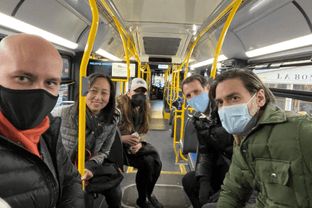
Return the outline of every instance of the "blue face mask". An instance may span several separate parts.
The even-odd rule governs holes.
[[[247,104],[253,99],[256,94],[254,94],[250,100],[246,103],[228,106],[224,106],[218,111],[221,122],[223,127],[228,133],[236,135],[240,135],[244,136],[247,135],[257,122],[257,119],[253,119],[252,118],[253,117],[249,115]],[[249,124],[251,120],[251,118],[254,123],[251,125]],[[246,129],[247,125],[250,129]]]
[[[203,113],[205,112],[208,106],[209,100],[209,98],[207,93],[206,91],[201,94],[194,97],[187,101],[190,106],[191,107],[195,109],[195,110],[200,112]]]

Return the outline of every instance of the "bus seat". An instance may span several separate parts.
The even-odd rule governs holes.
[[[183,147],[181,149],[183,154],[192,153],[196,153],[197,145],[198,147],[198,142],[197,135],[195,127],[192,122],[192,118],[188,117],[185,123],[184,133],[182,142],[181,146]]]
[[[169,125],[172,125],[174,118],[174,108],[172,108],[172,110],[170,112],[170,117],[168,123],[169,121]]]
[[[121,134],[119,129],[117,126],[117,129],[114,141],[111,147],[110,152],[108,158],[109,159],[116,163],[120,168],[121,169],[123,169],[123,145],[121,139]]]

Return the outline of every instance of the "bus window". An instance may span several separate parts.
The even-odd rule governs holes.
[[[70,69],[69,71],[70,65],[70,60],[67,58],[62,57],[63,61],[63,67],[62,76],[61,74],[62,79],[65,78],[70,78],[70,72],[69,74]]]
[[[253,70],[267,86],[272,89],[278,89],[299,91],[312,92],[312,66],[308,65],[307,66],[291,67],[275,69],[257,70]],[[308,101],[300,100],[291,98],[283,97],[276,97],[276,104],[282,109],[288,111],[294,111],[303,114],[312,114],[312,103]]]
[[[59,91],[59,96],[57,102],[55,106],[56,107],[61,106],[64,101],[68,101],[68,90],[69,86],[64,84],[60,86]],[[62,75],[61,74],[62,81],[70,79],[70,68],[71,64],[70,59],[66,57],[62,57],[63,62],[63,66]]]

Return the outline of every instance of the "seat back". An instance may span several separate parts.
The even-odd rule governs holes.
[[[182,147],[182,152],[183,154],[192,153],[196,153],[197,145],[198,147],[198,142],[197,135],[195,127],[192,122],[192,118],[188,117],[185,123],[183,139]]]
[[[123,168],[123,145],[121,139],[121,134],[119,129],[117,126],[117,128],[114,141],[111,147],[110,152],[108,158],[109,159],[116,163],[122,170]]]

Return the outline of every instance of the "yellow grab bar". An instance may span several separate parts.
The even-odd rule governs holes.
[[[194,49],[201,36],[211,27],[223,16],[232,8],[236,0],[232,1],[217,17],[199,34],[194,42],[191,47],[190,51],[182,64],[180,68],[182,68],[185,63],[186,61],[187,63],[185,69],[184,80],[187,76],[187,73],[189,60]]]
[[[212,79],[215,79],[217,63],[218,61],[218,57],[220,53],[225,37],[228,29],[236,12],[242,1],[243,0],[236,0],[236,1],[226,21],[222,31],[219,38],[216,48],[216,50],[214,56],[214,60],[212,66],[211,74],[210,76],[214,78]]]
[[[105,1],[106,0],[101,0],[101,2],[110,15],[113,19],[117,27],[119,33],[121,37],[125,53],[125,57],[126,59],[128,71],[127,77],[127,81],[129,80],[130,76],[130,59],[129,52],[135,57],[137,62],[138,62],[138,77],[140,78],[142,75],[140,71],[141,69],[141,62],[140,60],[137,52],[135,46],[132,41],[126,30],[122,26],[118,20],[113,12]],[[127,39],[127,42],[124,36],[125,35]],[[131,48],[132,46],[132,50]]]
[[[80,73],[79,78],[80,82],[79,87],[79,123],[78,136],[79,140],[78,145],[78,170],[82,176],[84,175],[85,161],[85,136],[86,114],[86,94],[84,94],[88,91],[88,87],[86,75],[87,66],[93,45],[97,31],[98,26],[99,22],[99,16],[98,11],[95,0],[89,0],[90,8],[91,6],[92,16],[92,23],[85,50],[83,56],[80,68]],[[84,188],[84,183],[83,185],[83,190]]]
[[[116,17],[107,4],[104,0],[101,0],[101,2],[106,9],[109,13],[113,19],[116,25],[116,26],[121,38],[125,53],[127,66],[127,81],[129,80],[130,76],[130,62],[129,53],[127,45],[128,45],[123,32],[124,30]]]

